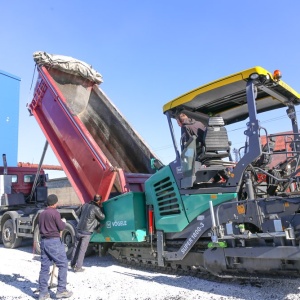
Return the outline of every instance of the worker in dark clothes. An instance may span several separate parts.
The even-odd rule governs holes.
[[[79,221],[77,227],[76,239],[74,248],[72,254],[71,263],[71,267],[74,272],[81,272],[85,270],[82,267],[85,254],[88,247],[91,236],[94,230],[98,225],[100,221],[105,219],[105,215],[102,212],[100,207],[102,198],[101,196],[97,194],[90,203],[86,203],[79,208],[76,212],[77,216],[79,217]]]
[[[39,276],[39,300],[50,299],[50,296],[48,292],[48,282],[50,275],[50,266],[54,263],[58,268],[58,284],[56,298],[58,299],[71,297],[73,293],[66,289],[67,281],[67,277],[68,261],[66,255],[65,247],[60,238],[60,234],[66,226],[65,221],[62,220],[60,215],[56,208],[58,203],[58,199],[56,195],[52,194],[47,197],[47,207],[39,216],[39,229],[41,237],[41,268]]]
[[[190,118],[185,114],[184,113],[180,113],[177,118],[177,122],[178,124],[181,128],[181,151],[184,149],[185,145],[188,141],[191,136],[196,136],[197,138],[196,140],[198,144],[199,149],[203,144],[205,129],[206,129],[205,125],[201,122]]]

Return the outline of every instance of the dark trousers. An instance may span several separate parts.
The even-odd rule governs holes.
[[[84,234],[77,231],[76,235],[76,239],[74,247],[72,254],[71,262],[71,266],[77,266],[75,267],[80,268],[82,267],[85,254],[88,247],[91,236],[90,234]]]
[[[61,242],[60,238],[51,238],[49,239],[41,239],[41,268],[39,276],[39,287],[40,295],[44,295],[48,293],[48,282],[50,275],[50,267],[54,262],[58,269],[58,283],[57,292],[62,292],[66,290],[67,281],[67,277],[68,261],[66,256],[65,247],[63,243]]]

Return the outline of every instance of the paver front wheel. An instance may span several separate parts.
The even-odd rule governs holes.
[[[11,219],[7,219],[3,225],[2,230],[2,241],[5,248],[11,248],[11,249],[19,247],[22,241],[22,238],[18,238],[16,234],[15,232],[14,234],[13,220]]]

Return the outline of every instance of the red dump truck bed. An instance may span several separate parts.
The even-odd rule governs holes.
[[[89,78],[85,78],[73,72],[65,71],[55,67],[51,64],[45,64],[35,57],[38,67],[39,76],[37,80],[33,101],[27,106],[36,119],[50,145],[82,203],[89,201],[97,193],[101,194],[104,200],[108,199],[111,192],[123,193],[129,191],[142,191],[144,182],[153,172],[150,165],[150,160],[157,157],[134,130],[95,82]]]

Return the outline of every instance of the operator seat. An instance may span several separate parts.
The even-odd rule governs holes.
[[[230,145],[226,128],[224,126],[224,122],[223,118],[218,116],[214,116],[209,118],[207,127],[204,136],[204,140],[201,154],[199,155],[198,160],[203,164],[216,164],[217,162],[215,160],[221,160],[221,158],[230,157]],[[214,160],[211,163],[210,160]]]
[[[204,136],[202,151],[199,156],[196,150],[196,137],[192,136],[186,145],[184,150],[181,155],[181,161],[183,173],[184,175],[181,181],[181,188],[185,189],[195,186],[199,186],[199,184],[214,183],[218,184],[221,179],[228,180],[227,169],[235,167],[235,163],[231,161],[223,161],[222,158],[230,157],[230,144],[228,140],[227,130],[224,126],[224,121],[222,117],[209,117],[208,124]]]
[[[197,159],[201,166],[195,169],[196,183],[207,182],[211,182],[218,183],[221,179],[226,180],[228,179],[227,169],[235,166],[235,164],[231,161],[223,161],[222,158],[227,158],[228,156],[230,160],[230,145],[226,128],[224,126],[225,124],[223,118],[219,116],[215,116],[209,118],[207,127],[204,136],[204,140],[201,154],[199,155]]]

